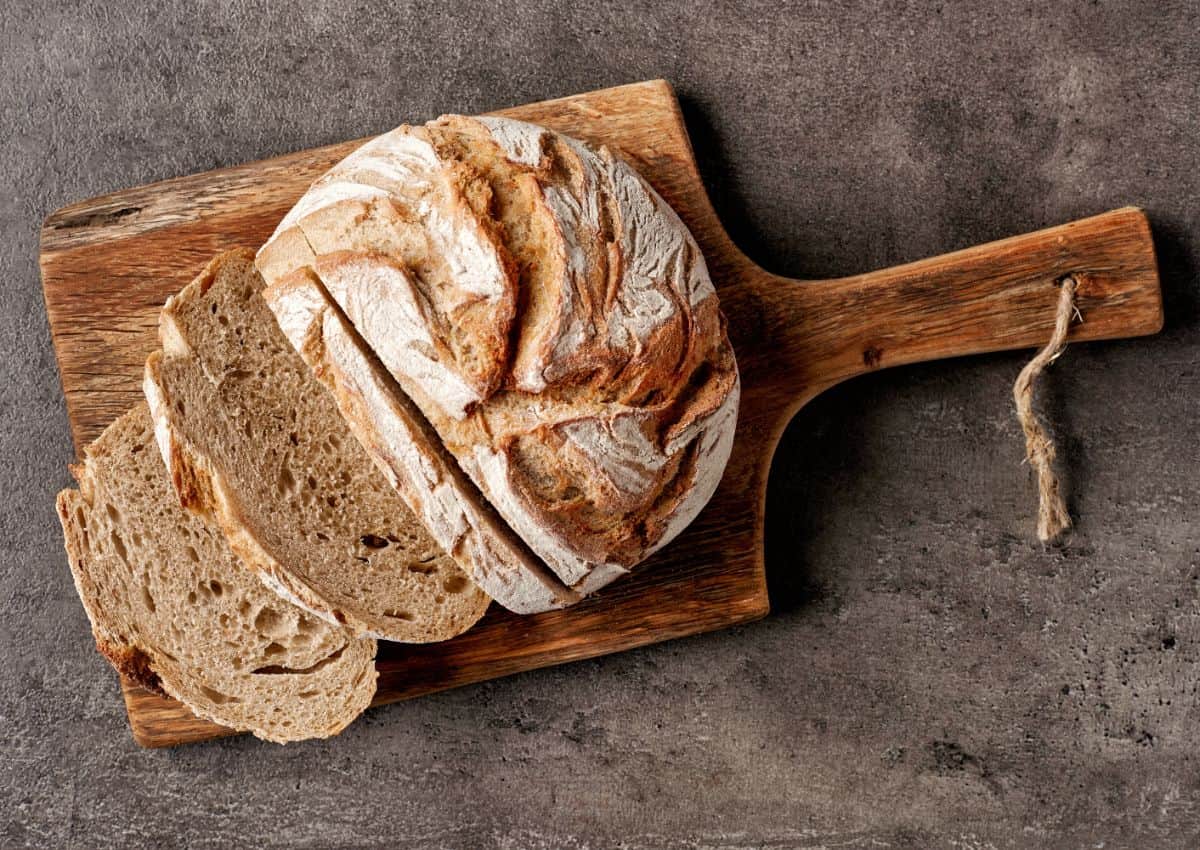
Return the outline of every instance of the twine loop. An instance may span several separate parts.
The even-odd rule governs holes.
[[[1053,464],[1056,457],[1056,447],[1053,439],[1033,409],[1033,400],[1035,383],[1044,370],[1065,351],[1067,333],[1073,317],[1082,318],[1075,304],[1077,281],[1072,275],[1061,280],[1061,290],[1057,306],[1054,329],[1049,341],[1022,370],[1016,380],[1013,390],[1017,416],[1025,436],[1027,459],[1036,474],[1039,496],[1037,535],[1042,542],[1051,542],[1072,525]]]

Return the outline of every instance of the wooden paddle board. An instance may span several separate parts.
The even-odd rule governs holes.
[[[498,111],[614,149],[630,161],[679,213],[702,247],[728,320],[744,387],[735,448],[719,490],[697,521],[635,574],[568,610],[520,618],[494,606],[476,628],[449,642],[417,646],[382,643],[377,705],[548,665],[582,659],[755,620],[769,611],[763,560],[764,504],[770,462],[776,443],[792,414],[823,389],[862,372],[923,360],[1042,345],[1051,333],[1060,278],[1071,273],[1079,282],[1077,301],[1084,320],[1072,328],[1072,341],[1156,333],[1162,325],[1161,297],[1148,221],[1133,207],[918,263],[836,280],[803,282],[775,277],[756,266],[730,242],[705,195],[676,98],[666,81],[649,81]],[[312,180],[365,139],[131,189],[71,205],[50,215],[42,229],[41,262],[45,298],[76,448],[80,449],[140,398],[143,361],[155,347],[159,307],[222,249],[260,245]],[[178,703],[123,683],[134,738],[145,746],[168,746],[232,733],[196,717]],[[414,123],[433,116],[395,116]]]

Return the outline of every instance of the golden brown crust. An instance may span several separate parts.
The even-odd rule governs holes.
[[[158,673],[153,668],[151,658],[144,652],[136,647],[112,643],[96,635],[96,644],[99,651],[112,665],[121,676],[142,687],[164,697],[169,695],[163,690]]]
[[[169,468],[171,473],[172,481],[182,507],[209,518],[214,515],[215,501],[211,476],[203,469],[192,463],[191,454],[183,449],[177,440],[172,437],[169,442],[170,452]]]

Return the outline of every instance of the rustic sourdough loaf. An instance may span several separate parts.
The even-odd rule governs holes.
[[[284,601],[264,587],[232,554],[221,532],[182,509],[155,449],[151,419],[144,403],[115,421],[85,452],[85,463],[73,469],[80,489],[62,491],[56,500],[75,584],[91,623],[98,648],[120,672],[145,686],[166,693],[189,706],[199,717],[279,743],[336,734],[367,707],[375,691],[374,640],[355,638]]]
[[[167,302],[160,317],[161,350],[147,360],[144,386],[162,455],[184,506],[217,520],[233,549],[280,596],[356,633],[405,642],[438,641],[460,634],[479,619],[490,602],[434,540],[390,486],[349,431],[333,399],[280,332],[260,293],[262,282],[249,251],[232,251],[217,257],[199,277]]]
[[[564,583],[584,594],[614,579],[674,537],[694,518],[716,489],[732,446],[739,392],[736,364],[702,255],[686,228],[665,202],[622,159],[539,127],[506,119],[449,116],[421,127],[403,127],[365,144],[313,184],[258,254],[257,263],[269,285],[269,300],[281,322],[297,321],[290,302],[323,298],[338,308],[420,411],[487,501]],[[387,434],[370,406],[363,404],[370,443],[408,439]],[[334,367],[347,376],[363,370],[347,355]]]

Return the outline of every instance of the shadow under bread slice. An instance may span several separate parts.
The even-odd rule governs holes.
[[[216,519],[234,551],[278,594],[332,622],[346,625],[356,633],[401,642],[429,642],[447,639],[465,631],[483,615],[489,600],[438,545],[395,492],[349,432],[333,398],[282,335],[260,293],[263,284],[249,251],[230,251],[214,259],[199,277],[166,303],[160,319],[161,350],[147,360],[144,386],[160,448],[184,507]]]
[[[202,718],[273,741],[282,742],[337,734],[367,707],[376,690],[375,643],[328,624],[271,593],[231,552],[221,532],[200,518],[182,510],[156,450],[147,405],[140,404],[112,424],[85,452],[85,461],[73,469],[80,488],[61,491],[57,505],[75,585],[90,620],[98,649],[126,676],[179,700]]]

